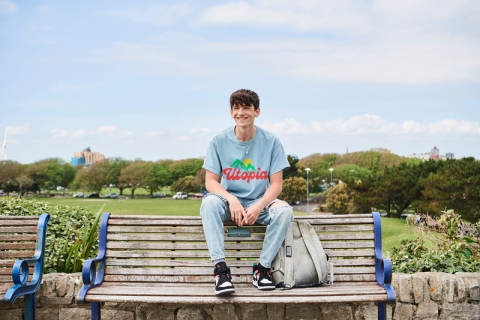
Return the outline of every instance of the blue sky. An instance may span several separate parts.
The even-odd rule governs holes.
[[[480,1],[424,0],[385,1],[324,0],[196,1],[22,1],[0,0],[0,137],[7,133],[7,158],[27,164],[48,157],[59,157],[69,161],[74,152],[88,147],[109,157],[140,158],[149,160],[203,157],[211,136],[234,123],[229,115],[229,95],[237,89],[246,88],[256,91],[261,99],[261,114],[256,124],[279,135],[287,153],[303,157],[310,154],[368,150],[372,148],[386,148],[399,155],[428,152],[436,145],[442,154],[454,151],[456,158],[480,155]]]

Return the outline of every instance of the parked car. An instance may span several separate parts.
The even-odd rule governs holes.
[[[202,193],[195,193],[194,196],[196,198],[203,198],[204,194]]]
[[[84,193],[83,192],[80,192],[76,193],[72,196],[75,198],[82,198],[84,197]]]
[[[119,198],[119,195],[116,193],[110,193],[106,195],[105,198]]]
[[[165,198],[166,196],[165,194],[161,193],[156,193],[151,195],[150,194],[150,198]]]
[[[178,192],[171,198],[176,199],[186,199],[188,198],[188,194],[184,192]]]
[[[0,191],[0,196],[3,196],[4,194],[4,193],[1,189]]]
[[[89,193],[87,196],[87,198],[99,198],[99,193]]]

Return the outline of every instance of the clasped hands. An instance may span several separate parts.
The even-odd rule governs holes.
[[[231,213],[231,218],[236,224],[236,225],[240,227],[244,225],[252,225],[255,223],[263,209],[262,204],[261,206],[260,201],[245,209],[243,207],[238,199],[231,197],[233,198],[228,200],[229,204],[229,208]]]

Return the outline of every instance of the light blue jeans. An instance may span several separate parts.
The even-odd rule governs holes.
[[[231,221],[231,215],[228,203],[224,198],[216,194],[210,193],[203,198],[200,213],[202,219],[204,231],[210,255],[212,261],[225,258],[223,221]],[[290,224],[293,220],[293,210],[289,205],[271,209],[270,205],[279,200],[274,200],[267,205],[260,214],[256,222],[263,225],[267,225],[262,251],[261,250],[259,261],[264,268],[270,268],[271,264],[284,240]],[[244,208],[248,208],[260,199],[246,200],[238,199]]]

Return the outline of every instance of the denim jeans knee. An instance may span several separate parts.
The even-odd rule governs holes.
[[[200,212],[205,236],[211,259],[214,260],[225,258],[224,241],[224,234],[223,221],[229,219],[230,213],[227,202],[223,197],[215,194],[208,194],[203,198]]]
[[[271,220],[270,224],[267,227],[266,231],[262,250],[260,254],[259,262],[266,268],[270,268],[271,264],[282,244],[286,236],[290,224],[293,220],[293,209],[289,206],[284,206],[282,207],[272,208],[268,209]]]

